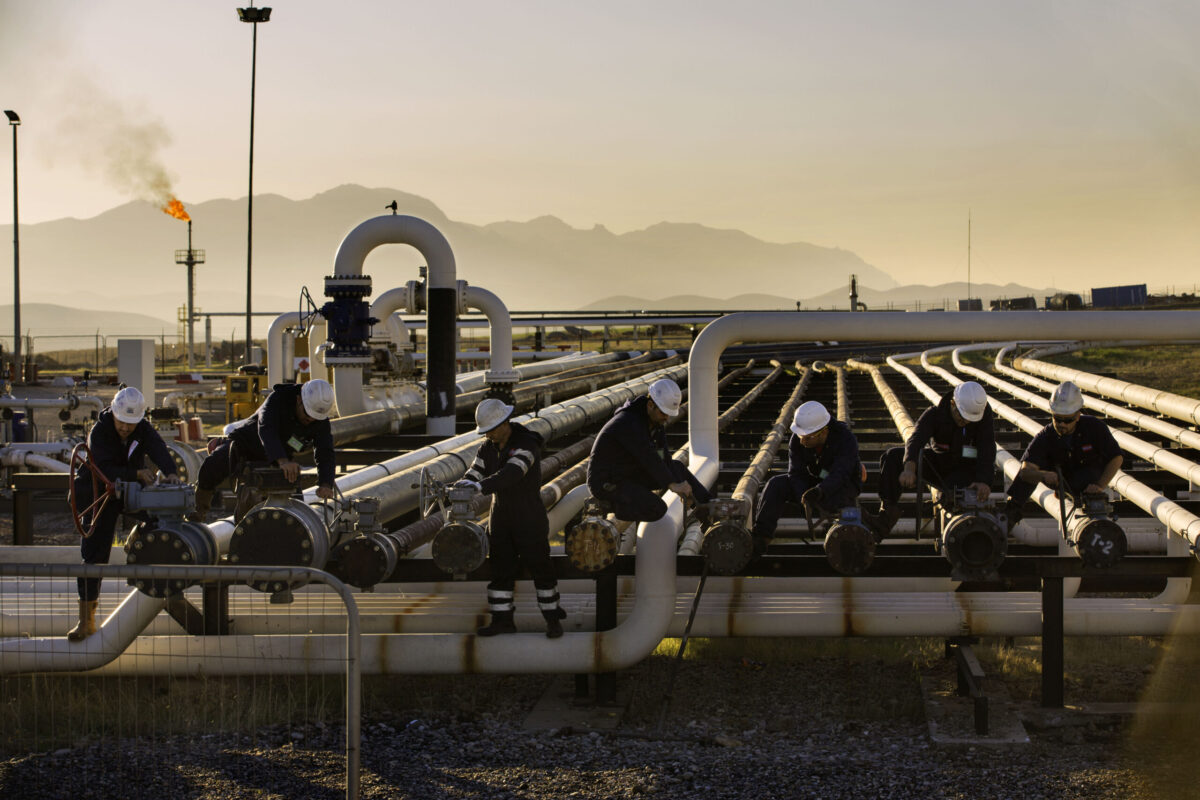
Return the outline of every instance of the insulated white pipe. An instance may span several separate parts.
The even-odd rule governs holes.
[[[268,330],[267,345],[267,389],[285,381],[285,359],[290,362],[292,356],[285,354],[284,341],[284,333],[286,328],[299,325],[303,319],[299,311],[282,313],[273,320]]]
[[[512,323],[508,308],[494,293],[480,287],[468,285],[465,292],[465,301],[468,308],[482,311],[488,319],[490,326],[490,351],[492,355],[486,378],[489,383],[516,383],[519,376],[513,369]]]
[[[1081,388],[1120,400],[1125,403],[1151,409],[1159,413],[1185,421],[1192,425],[1200,425],[1200,402],[1194,399],[1112,378],[1105,377],[1029,358],[1016,358],[1013,367],[1060,381],[1071,380]]]
[[[20,450],[16,448],[4,448],[0,453],[0,465],[7,467],[29,467],[47,472],[66,473],[70,471],[69,464],[49,456]]]
[[[381,294],[370,305],[370,316],[381,321],[387,329],[389,336],[399,349],[408,345],[408,341],[405,336],[403,322],[399,320],[395,313],[401,310],[410,311],[416,308],[417,304],[413,302],[415,293],[411,284],[389,290]]]
[[[106,405],[99,397],[88,395],[67,395],[57,398],[19,398],[9,395],[0,396],[0,408],[19,409],[59,409],[64,410],[91,409],[97,412],[101,411]]]
[[[383,244],[407,244],[418,250],[426,260],[428,274],[426,286],[427,330],[431,336],[453,335],[454,321],[429,318],[429,308],[437,315],[448,313],[453,317],[455,313],[452,303],[444,303],[434,298],[455,293],[457,284],[455,258],[448,242],[442,233],[426,221],[407,215],[385,215],[366,220],[353,229],[341,242],[335,257],[333,274],[341,276],[362,275],[364,261],[371,251]],[[453,435],[455,424],[452,387],[454,364],[431,363],[426,370],[429,379],[426,421],[428,434]],[[362,369],[337,368],[334,374],[335,393],[341,415],[360,413],[366,409],[358,406],[342,408],[342,403],[362,402]]]
[[[1200,434],[1165,421],[1156,416],[1137,411],[1085,394],[1083,398],[1085,407],[1110,417],[1124,421],[1193,449],[1200,449]],[[995,369],[1002,374],[1015,378],[1048,393],[1052,392],[1056,384],[1006,366],[1003,362],[1004,357],[1017,345],[1012,343],[1005,346],[998,351],[994,364]]]

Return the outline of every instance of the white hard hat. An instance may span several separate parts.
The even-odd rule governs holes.
[[[954,389],[953,400],[959,414],[966,420],[970,422],[979,421],[983,416],[988,404],[985,390],[978,382],[968,381],[960,384]]]
[[[1080,389],[1071,381],[1063,381],[1053,391],[1050,398],[1050,409],[1052,414],[1062,416],[1072,415],[1081,410],[1083,404],[1083,400]]]
[[[484,433],[495,428],[507,420],[511,414],[514,407],[505,403],[498,398],[488,398],[480,402],[475,411],[475,418],[477,425],[476,433]]]
[[[795,412],[793,422],[790,427],[793,433],[799,436],[806,436],[817,432],[823,428],[830,422],[831,416],[827,409],[818,401],[808,401],[801,405]]]
[[[671,379],[664,378],[656,381],[649,387],[649,397],[661,411],[669,416],[674,417],[679,415],[682,398],[682,393],[678,385]]]
[[[146,403],[144,396],[136,387],[126,387],[117,392],[112,402],[111,406],[114,417],[121,422],[129,424],[136,424],[144,418]]]
[[[301,393],[302,403],[306,414],[314,420],[324,420],[329,417],[334,405],[334,394],[332,386],[326,380],[314,379],[304,383]]]

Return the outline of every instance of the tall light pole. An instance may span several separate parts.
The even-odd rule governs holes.
[[[21,356],[20,289],[19,271],[18,188],[17,147],[17,129],[20,124],[20,118],[14,110],[4,110],[12,130],[13,154],[13,218],[14,272],[14,341],[13,356],[14,372],[13,377],[14,383],[21,383],[23,374]]]
[[[251,6],[237,9],[239,18],[243,22],[252,24],[253,29],[252,46],[252,64],[249,163],[248,215],[246,287],[246,341],[244,363],[248,365],[251,361],[252,331],[252,303],[251,299],[252,283],[252,219],[254,132],[257,24],[269,21],[272,9],[268,7],[258,8]]]

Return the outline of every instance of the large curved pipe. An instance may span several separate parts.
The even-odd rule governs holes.
[[[454,378],[455,371],[456,319],[458,306],[456,268],[453,252],[446,238],[429,222],[407,215],[386,215],[370,219],[355,227],[342,241],[334,260],[334,275],[362,275],[364,260],[373,249],[384,244],[407,244],[418,250],[426,260],[428,271],[426,286],[427,325],[426,404],[426,433],[433,435],[453,435],[455,428],[455,401]],[[334,376],[335,386],[339,407],[343,397],[350,399],[351,392],[338,390],[339,381],[357,385],[361,404],[361,369],[337,369]],[[356,408],[341,413],[359,413],[366,409]]]
[[[465,302],[468,308],[482,311],[488,319],[490,327],[490,344],[491,360],[486,377],[488,384],[510,384],[518,381],[518,375],[513,369],[512,323],[508,308],[494,293],[476,286],[467,286],[465,293]]]
[[[284,382],[286,373],[284,363],[288,357],[284,351],[284,332],[289,327],[299,325],[302,319],[300,311],[282,313],[273,320],[268,330],[267,343],[267,382],[268,388]]]

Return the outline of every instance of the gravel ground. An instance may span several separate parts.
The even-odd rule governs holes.
[[[1135,770],[1131,717],[1099,717],[1089,721],[1069,712],[1040,717],[1030,707],[1029,744],[1000,746],[936,744],[931,738],[912,664],[862,663],[831,657],[778,665],[728,659],[686,663],[679,676],[667,724],[659,736],[656,725],[672,662],[655,655],[620,677],[619,694],[628,705],[622,725],[608,733],[562,728],[528,732],[522,727],[533,705],[553,681],[545,676],[413,678],[413,708],[364,708],[361,797],[374,798],[776,798],[1161,798],[1194,796],[1195,773],[1187,777],[1190,793],[1154,785],[1149,769]],[[83,742],[61,750],[21,755],[0,763],[0,796],[50,798],[334,798],[344,796],[343,730],[335,725],[261,728],[251,736],[231,734]],[[922,672],[949,685],[953,678],[947,661]],[[882,708],[862,704],[863,693],[890,698]]]

